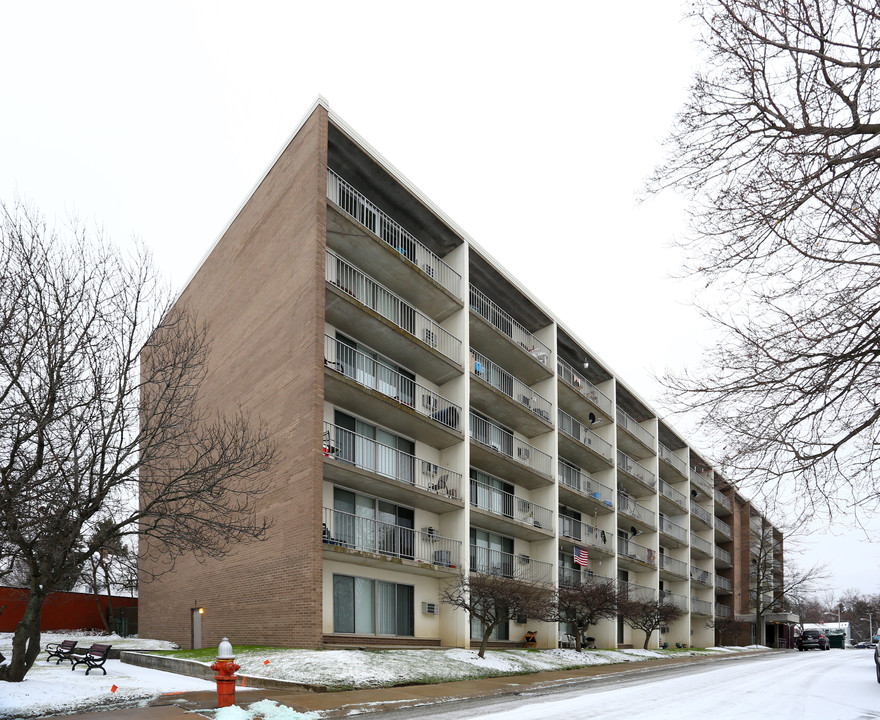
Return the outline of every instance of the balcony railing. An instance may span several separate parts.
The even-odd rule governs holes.
[[[652,566],[656,566],[656,552],[626,538],[618,537],[618,551],[619,555],[634,559]]]
[[[638,600],[646,602],[654,601],[656,595],[655,589],[634,583],[619,580],[618,585],[620,593],[633,600]]]
[[[688,466],[685,461],[662,443],[658,443],[659,449],[659,454],[660,458],[675,468],[683,477],[688,478]]]
[[[712,586],[712,573],[695,566],[691,566],[690,571],[690,580],[709,586]]]
[[[509,457],[519,463],[546,475],[552,475],[552,457],[528,443],[517,438],[510,432],[493,423],[470,413],[470,435],[475,441]]]
[[[599,575],[584,568],[578,567],[569,567],[559,566],[558,573],[559,585],[565,587],[575,587],[593,582],[599,582],[608,581],[609,578]]]
[[[611,399],[585,378],[574,370],[569,364],[558,358],[557,363],[558,375],[587,398],[591,402],[610,417],[613,409],[613,404]]]
[[[599,528],[564,515],[560,515],[560,534],[565,537],[575,541],[608,551],[609,553],[613,552],[613,533],[607,534]]]
[[[325,335],[324,357],[326,366],[341,373],[363,387],[377,391],[423,415],[458,431],[461,412],[459,407],[444,397],[394,370],[377,358],[366,354],[332,337]]]
[[[716,574],[715,577],[715,584],[716,588],[726,590],[732,592],[732,581]]]
[[[719,604],[721,603],[716,603],[714,607],[716,617],[730,618],[732,614],[731,612],[731,608],[725,605]]]
[[[618,492],[618,511],[653,528],[656,526],[656,515],[653,511],[637,502],[630,496],[622,492]]]
[[[482,379],[503,393],[521,404],[547,422],[552,422],[551,417],[552,403],[543,397],[517,378],[475,350],[471,348],[471,370],[473,374]]]
[[[659,530],[664,533],[677,539],[682,542],[686,542],[687,538],[687,533],[686,529],[664,517],[660,517],[659,522]]]
[[[653,449],[654,436],[618,406],[616,414],[618,425],[622,427],[648,447]]]
[[[397,251],[424,274],[436,281],[456,297],[460,297],[461,276],[446,263],[419,241],[396,221],[392,219],[336,173],[328,168],[327,196],[352,218],[372,232]]]
[[[732,564],[732,556],[730,552],[726,550],[716,546],[715,549],[715,557],[729,564]]]
[[[659,566],[661,570],[666,570],[682,577],[688,577],[688,566],[686,562],[671,557],[665,554],[661,554],[660,559]]]
[[[326,281],[336,286],[362,304],[380,315],[422,343],[436,350],[457,364],[461,365],[461,341],[437,323],[416,309],[410,304],[328,249],[326,253],[325,276]]]
[[[693,515],[701,520],[710,527],[712,526],[712,514],[707,510],[701,506],[692,497],[691,501],[690,508]]]
[[[690,541],[691,547],[699,550],[710,556],[713,554],[713,545],[709,542],[693,533],[691,533]]]
[[[732,511],[732,504],[730,498],[717,489],[714,489],[714,497],[716,502],[729,511]]]
[[[694,469],[690,467],[689,476],[692,483],[704,491],[708,495],[712,497],[714,493],[714,489],[710,480],[704,477]]]
[[[652,488],[656,486],[656,478],[653,472],[652,472],[618,449],[617,454],[618,469],[634,477],[644,484]]]
[[[613,448],[611,444],[600,437],[595,433],[566,413],[562,410],[558,408],[558,421],[559,429],[566,434],[597,453],[609,462],[613,464]]]
[[[328,545],[340,546],[353,550],[374,553],[386,556],[408,559],[448,567],[460,567],[461,542],[438,535],[430,528],[425,532],[325,507],[323,511],[323,542]]]
[[[688,599],[687,596],[674,593],[664,590],[660,590],[660,600],[674,605],[687,613],[687,603]]]
[[[703,615],[711,616],[713,612],[713,603],[708,601],[701,600],[692,596],[691,599],[691,613]]]
[[[536,360],[549,367],[552,360],[552,354],[550,348],[540,341],[520,323],[476,287],[471,284],[470,289],[470,306],[475,312],[533,356]]]
[[[610,488],[596,481],[588,474],[579,468],[559,458],[558,463],[558,479],[560,483],[577,491],[589,496],[610,508],[614,508],[613,499],[614,493]]]
[[[470,499],[471,505],[482,509],[496,515],[516,520],[540,528],[551,530],[553,526],[553,512],[549,509],[513,494],[491,486],[471,478],[470,483],[471,492]]]
[[[455,498],[461,498],[461,474],[452,470],[383,444],[369,438],[325,421],[322,449],[325,457],[346,462],[358,468],[370,471],[407,485],[411,485],[439,495]]]
[[[688,505],[688,499],[686,495],[673,487],[660,478],[659,485],[660,494],[669,499],[683,509],[687,509]]]
[[[727,523],[720,519],[716,517],[714,520],[715,528],[728,538],[732,538],[732,532],[731,528]]]
[[[540,583],[552,583],[556,567],[550,563],[533,559],[529,555],[508,553],[497,550],[470,545],[470,568],[471,572],[493,575],[529,582]]]

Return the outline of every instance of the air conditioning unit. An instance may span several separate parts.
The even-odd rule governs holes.
[[[528,460],[530,457],[530,449],[523,447],[518,447],[517,452],[519,458],[523,460]]]
[[[437,475],[438,471],[438,465],[424,461],[422,461],[422,470],[423,474],[433,476]]]
[[[423,407],[431,411],[437,410],[438,402],[437,398],[432,395],[422,395],[422,401]]]
[[[424,342],[433,348],[437,348],[437,338],[435,333],[431,330],[426,328],[424,331]]]
[[[437,540],[438,536],[437,530],[433,527],[428,526],[421,529],[421,531],[426,540],[433,542]]]
[[[435,276],[435,271],[433,266],[427,263],[422,266],[424,271],[429,277],[434,278]]]
[[[423,614],[434,615],[439,615],[439,604],[431,602],[422,602],[422,610]]]
[[[529,564],[530,562],[530,556],[525,554],[520,554],[518,557],[520,563],[523,564]]]

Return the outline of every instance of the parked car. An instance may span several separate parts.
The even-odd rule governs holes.
[[[880,684],[880,645],[875,644],[874,653],[874,658],[876,674],[877,680]]]
[[[862,641],[853,646],[858,649],[873,649],[877,646],[874,642],[870,641]]]
[[[817,648],[821,650],[830,650],[830,642],[827,636],[821,630],[804,630],[797,640],[797,648],[801,651]]]

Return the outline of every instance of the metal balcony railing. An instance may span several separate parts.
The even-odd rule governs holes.
[[[654,436],[623,410],[617,406],[616,416],[618,425],[622,427],[648,447],[653,449]]]
[[[653,528],[656,526],[656,515],[653,511],[641,504],[625,493],[618,492],[618,511],[633,519],[637,520]]]
[[[560,483],[577,491],[589,496],[610,508],[614,508],[613,499],[614,493],[610,488],[592,478],[589,474],[564,460],[558,458],[558,479]]]
[[[472,348],[470,349],[472,373],[522,405],[546,421],[551,422],[552,403],[546,399],[523,382]]]
[[[664,517],[659,517],[659,530],[664,533],[677,539],[682,542],[686,542],[687,538],[687,533],[686,529]]]
[[[674,605],[686,612],[688,608],[687,605],[688,600],[687,596],[674,593],[664,590],[659,591],[660,600]]]
[[[732,532],[731,528],[727,523],[720,519],[716,517],[714,520],[715,529],[720,532],[728,538],[732,538]]]
[[[433,320],[416,309],[410,304],[374,280],[350,263],[328,249],[326,253],[325,276],[326,281],[337,287],[365,306],[377,313],[422,343],[436,350],[457,364],[461,364],[461,341]]]
[[[730,607],[717,603],[714,605],[715,615],[718,617],[728,618],[732,615]]]
[[[717,489],[714,489],[714,495],[715,501],[725,508],[729,511],[732,511],[732,504],[730,498]]]
[[[510,338],[524,350],[544,365],[551,367],[552,355],[550,348],[540,341],[528,330],[475,286],[470,285],[470,305],[471,309],[486,320],[497,329]]]
[[[730,552],[726,550],[716,546],[715,549],[715,554],[714,552],[716,558],[725,562],[732,565],[732,556]]]
[[[358,468],[370,471],[405,484],[411,485],[439,495],[454,498],[462,498],[461,474],[452,470],[389,446],[384,445],[372,439],[325,421],[322,450],[325,457],[346,462]]]
[[[633,559],[643,562],[652,566],[656,566],[656,552],[641,545],[627,538],[618,537],[618,554]]]
[[[709,542],[702,538],[701,538],[692,532],[691,534],[690,541],[691,547],[699,550],[711,556],[713,553],[713,545]]]
[[[328,168],[327,196],[347,214],[398,252],[420,271],[437,282],[456,297],[460,297],[461,285],[461,276],[445,262],[358,191],[334,171]]]
[[[546,475],[552,475],[552,457],[526,442],[517,438],[510,432],[493,423],[470,413],[470,435],[475,441],[507,456],[519,463]]]
[[[559,566],[558,571],[558,575],[559,585],[563,587],[575,587],[592,582],[600,582],[607,581],[610,579],[581,567],[571,567]]]
[[[623,452],[618,449],[617,454],[618,469],[637,479],[642,483],[652,488],[656,486],[656,476],[649,470],[631,458]]]
[[[686,562],[671,557],[665,554],[661,554],[660,559],[659,566],[661,570],[666,570],[682,577],[688,577],[688,566]]]
[[[582,394],[597,407],[611,417],[613,406],[611,399],[595,386],[574,370],[569,364],[559,358],[557,361],[557,369],[558,375],[570,385]]]
[[[323,542],[328,545],[340,546],[353,550],[418,561],[448,567],[460,567],[462,542],[437,535],[430,527],[425,532],[325,507],[323,511]]]
[[[715,577],[715,584],[716,588],[725,590],[732,591],[732,581],[716,574]]]
[[[595,433],[566,413],[562,410],[558,408],[558,425],[560,430],[585,446],[591,449],[609,462],[613,464],[613,446]]]
[[[712,497],[714,493],[714,489],[710,480],[709,480],[704,477],[694,469],[690,467],[689,471],[689,475],[691,482],[702,490],[708,495]]]
[[[660,458],[675,468],[683,477],[688,478],[688,466],[685,461],[662,443],[658,443]]]
[[[648,602],[653,601],[656,596],[656,589],[630,582],[622,581],[618,581],[618,588],[621,594],[630,599]]]
[[[687,509],[688,505],[688,499],[686,495],[673,487],[660,478],[659,483],[659,488],[660,494],[667,498],[683,509]]]
[[[712,586],[712,573],[695,566],[691,566],[690,571],[690,580],[698,582],[707,586]]]
[[[708,601],[701,600],[692,596],[691,599],[691,613],[710,616],[713,614],[713,603]]]
[[[514,554],[488,548],[470,545],[470,568],[471,572],[494,575],[534,583],[552,583],[557,569],[553,564],[534,559],[524,554]]]
[[[461,409],[449,400],[391,368],[379,358],[364,353],[339,340],[325,335],[324,359],[326,366],[341,373],[363,387],[377,391],[425,416],[453,429],[459,430]]]
[[[760,537],[762,532],[763,525],[762,520],[759,516],[750,516],[750,527],[751,531]]]
[[[552,530],[553,524],[553,512],[549,509],[513,494],[471,478],[470,483],[471,490],[470,499],[471,505],[487,511],[496,515],[512,519],[540,528]]]
[[[695,516],[711,527],[712,525],[712,514],[707,510],[701,506],[692,497],[690,506],[691,512]]]
[[[606,532],[597,527],[564,515],[560,515],[560,533],[562,536],[581,543],[613,553],[613,533],[606,534]]]

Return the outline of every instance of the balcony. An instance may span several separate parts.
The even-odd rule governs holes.
[[[570,365],[561,359],[557,359],[557,374],[564,382],[560,389],[560,396],[565,395],[568,399],[570,404],[586,400],[599,415],[605,417],[597,417],[597,423],[601,423],[603,419],[610,420],[613,416],[613,405],[612,400],[584,377],[576,372]]]
[[[325,316],[328,322],[353,337],[366,337],[373,348],[395,358],[405,365],[418,368],[422,375],[440,384],[460,374],[462,369],[462,342],[429,317],[328,249],[326,253],[325,278]]]
[[[698,504],[692,497],[690,507],[692,516],[708,528],[712,527],[713,522],[712,514],[707,510]]]
[[[471,383],[471,404],[507,425],[515,427],[528,437],[549,431],[552,427],[552,403],[510,373],[472,348],[470,354],[470,368],[472,375],[476,380]]]
[[[626,482],[627,487],[633,494],[640,495],[649,494],[645,491],[653,491],[656,485],[656,478],[653,472],[631,458],[620,450],[617,450],[617,460],[618,476],[622,473],[632,480],[636,480],[638,483]]]
[[[732,539],[732,528],[725,522],[717,517],[714,518],[714,522],[716,541],[728,541]]]
[[[661,479],[659,482],[660,502],[661,509],[671,514],[677,514],[681,512],[687,512],[688,506],[688,499],[685,494],[671,486],[665,481]]]
[[[461,561],[461,542],[438,535],[430,527],[424,532],[324,507],[323,512],[323,535],[324,553],[342,553],[356,557],[358,562],[381,567],[387,567],[387,557],[402,560],[407,567],[408,572],[438,576],[458,573]]]
[[[656,514],[650,509],[636,501],[626,493],[618,492],[618,512],[635,521],[643,527],[638,528],[643,532],[647,530],[652,531],[656,530]]]
[[[596,471],[613,467],[613,445],[560,409],[557,409],[560,451],[567,456],[574,459],[588,471]]]
[[[656,568],[656,552],[627,538],[618,537],[618,554],[619,562],[630,561],[630,566],[633,562],[636,564]]]
[[[717,592],[723,592],[732,593],[732,587],[733,585],[731,580],[715,574],[715,587]]]
[[[614,555],[613,533],[609,534],[597,527],[564,515],[560,515],[560,535],[579,544],[594,548],[608,555]]]
[[[721,491],[716,488],[713,492],[717,512],[721,512],[726,511],[726,515],[732,513],[732,504],[730,498],[722,493]]]
[[[462,477],[460,473],[380,443],[372,439],[325,421],[322,452],[325,459],[324,475],[328,480],[344,481],[350,488],[375,494],[377,481],[383,484],[382,496],[396,502],[420,507],[433,512],[442,513],[463,506]]]
[[[618,432],[618,444],[630,454],[640,458],[647,457],[654,454],[654,436],[618,406],[616,412]]]
[[[594,582],[608,582],[610,578],[605,577],[581,567],[576,566],[575,568],[559,566],[558,571],[558,582],[561,587],[576,587]]]
[[[618,581],[618,586],[620,593],[630,599],[646,602],[652,602],[656,597],[656,589],[630,582],[622,581]]]
[[[365,417],[380,418],[383,425],[438,448],[448,447],[461,439],[460,423],[461,409],[446,398],[396,371],[379,358],[364,353],[332,337],[325,335],[324,350],[325,376],[325,399]]]
[[[701,600],[692,596],[691,599],[691,614],[710,616],[713,614],[713,603],[708,601]]]
[[[732,567],[732,556],[730,552],[726,550],[716,546],[714,552],[716,563],[719,566]]]
[[[692,553],[700,556],[709,557],[713,557],[713,545],[709,542],[698,536],[692,532],[690,538],[690,545]]]
[[[664,590],[660,590],[660,600],[670,604],[672,604],[679,608],[686,613],[688,610],[688,600],[687,596],[674,593]]]
[[[327,213],[327,244],[341,252],[354,246],[358,257],[364,265],[374,271],[381,281],[409,291],[411,301],[417,302],[433,316],[444,318],[463,305],[461,298],[461,275],[457,272],[393,219],[332,170],[328,168],[327,198],[338,207],[338,211]],[[352,242],[359,234],[373,242]]]
[[[530,489],[545,486],[553,481],[552,472],[552,457],[537,448],[518,438],[505,429],[472,413],[470,413],[470,430],[472,461],[480,468]]]
[[[716,603],[714,607],[716,617],[726,618],[730,618],[732,615],[731,608],[725,605],[718,603]]]
[[[582,507],[584,498],[594,512],[611,513],[614,508],[613,498],[615,493],[607,486],[594,480],[590,475],[560,458],[557,463],[558,469],[559,493],[560,502],[575,507]]]
[[[506,365],[519,377],[529,384],[552,375],[552,351],[521,324],[476,287],[471,284],[470,289],[471,327],[470,332],[473,343],[496,357],[504,357]]]
[[[471,478],[470,484],[470,501],[472,508],[471,516],[480,515],[479,527],[493,531],[516,536],[528,540],[543,540],[554,534],[553,523],[553,511],[523,498]]]
[[[671,543],[675,547],[680,547],[687,544],[687,530],[681,526],[671,521],[665,517],[659,517],[659,531],[676,542]]]
[[[687,563],[672,557],[664,553],[659,555],[659,566],[661,574],[672,575],[684,579],[688,578],[688,567]]]
[[[691,566],[690,571],[690,582],[710,587],[712,586],[712,573],[695,566]]]
[[[658,453],[661,461],[661,475],[666,465],[677,473],[670,479],[675,481],[688,479],[688,466],[685,461],[662,443],[658,443]]]
[[[695,470],[692,467],[689,471],[690,480],[693,485],[709,497],[714,497],[714,489],[711,481],[706,478]]]
[[[470,545],[470,571],[485,574],[498,576],[531,583],[553,583],[556,567],[550,563],[533,559],[529,555],[507,553],[502,551]]]

